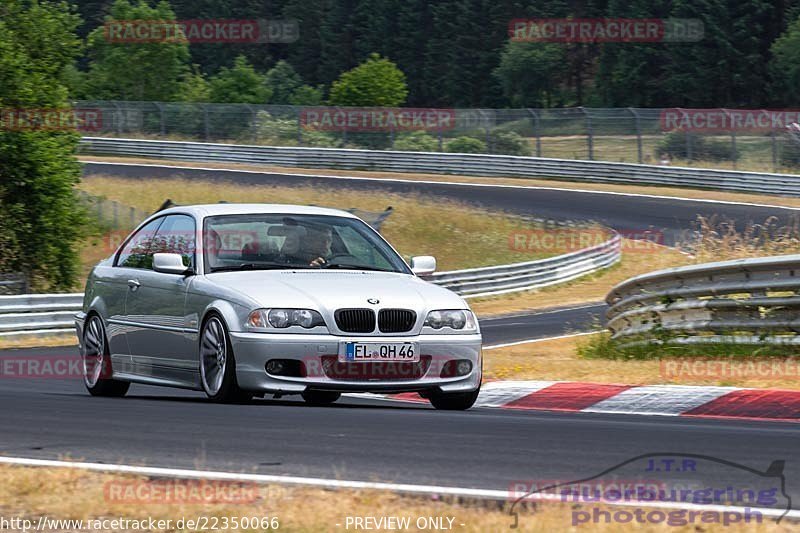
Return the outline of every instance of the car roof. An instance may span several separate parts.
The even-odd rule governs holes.
[[[257,204],[235,203],[216,203],[218,204],[184,205],[171,207],[158,212],[158,216],[173,213],[188,213],[200,218],[209,216],[246,214],[282,214],[335,216],[351,218],[358,218],[347,211],[329,208],[286,204]]]

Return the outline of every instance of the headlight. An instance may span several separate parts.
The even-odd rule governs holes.
[[[434,310],[429,312],[425,321],[424,326],[429,327],[435,330],[439,330],[445,327],[461,331],[477,331],[477,323],[473,313],[468,310]]]
[[[320,326],[326,326],[321,314],[316,311],[307,309],[281,309],[259,309],[250,313],[247,320],[246,325],[251,328],[260,330],[281,329],[297,326],[307,329],[311,329]]]

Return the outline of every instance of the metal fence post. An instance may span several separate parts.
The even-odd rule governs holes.
[[[687,161],[693,161],[693,153],[692,138],[689,130],[687,129],[685,132],[686,151],[687,157]]]
[[[541,144],[540,125],[540,121],[539,114],[535,110],[528,108],[528,112],[532,115],[533,121],[533,133],[536,140],[536,157],[541,157]]]
[[[119,104],[115,102],[115,103],[111,104],[115,107],[115,124],[117,135],[120,136],[122,135],[123,116],[123,112]]]
[[[112,202],[113,220],[113,228],[115,229],[119,229],[119,206],[118,202],[114,201]]]
[[[444,151],[443,146],[443,133],[441,129],[439,129],[438,134],[438,139],[439,151],[442,152]]]
[[[299,146],[303,146],[304,143],[303,138],[303,127],[301,119],[301,113],[299,108],[295,108],[295,113],[297,124],[297,137]]]
[[[253,106],[249,104],[245,104],[247,108],[251,114],[251,130],[253,141],[256,142],[258,138],[258,127],[257,110]]]
[[[209,139],[209,132],[210,128],[208,110],[208,104],[203,104],[204,128],[204,138],[207,142]]]
[[[154,102],[154,104],[157,108],[159,112],[160,124],[160,132],[161,136],[166,136],[166,127],[164,109],[162,104],[158,102]]]
[[[594,160],[593,133],[593,126],[591,118],[588,112],[582,107],[577,108],[584,114],[585,118],[585,122],[587,137],[587,142],[588,160]]]
[[[731,156],[732,164],[734,171],[737,167],[737,141],[735,128],[731,127],[730,133],[731,141]],[[732,125],[731,114],[725,109],[721,109],[728,119],[728,123]]]
[[[634,117],[634,121],[637,140],[637,155],[638,163],[643,163],[643,151],[642,140],[641,127],[640,116],[634,108],[630,107],[628,109]]]
[[[777,169],[778,163],[778,155],[777,138],[775,128],[771,131],[772,165],[772,169],[774,173]]]

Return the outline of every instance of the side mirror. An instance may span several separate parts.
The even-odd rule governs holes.
[[[432,256],[416,256],[411,258],[411,268],[414,274],[421,276],[429,275],[434,273],[436,269],[436,259]]]
[[[190,272],[190,269],[183,264],[183,258],[180,254],[172,253],[155,253],[153,256],[153,269],[157,272],[163,273],[184,275]]]

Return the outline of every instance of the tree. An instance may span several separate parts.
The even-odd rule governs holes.
[[[244,56],[237,56],[232,68],[223,67],[218,74],[211,78],[209,83],[210,89],[210,101],[218,103],[236,103],[265,104],[270,99],[271,91],[266,85],[264,76],[256,71]]]
[[[78,272],[79,259],[76,246],[86,227],[85,211],[81,207],[72,187],[80,181],[81,169],[75,157],[79,136],[75,131],[57,130],[2,128],[0,134],[0,222],[3,227],[3,244],[0,248],[0,264],[5,268],[25,272],[36,289],[68,289],[74,285]],[[0,19],[0,109],[63,109],[68,107],[68,89],[61,81],[64,65],[72,64],[80,52],[81,44],[75,33],[81,20],[66,3],[40,2],[33,0],[5,0],[2,9],[3,15]]]
[[[302,86],[303,82],[299,75],[287,61],[281,60],[272,68],[266,73],[266,84],[272,93],[270,103],[277,104],[285,104],[289,103],[294,92]]]
[[[550,107],[555,93],[557,93],[561,84],[565,82],[566,75],[565,48],[559,43],[542,43],[508,42],[502,54],[499,66],[494,70],[494,75],[499,81],[505,95],[513,107]]]
[[[776,40],[771,49],[772,57],[769,67],[772,79],[772,92],[776,100],[785,105],[800,105],[800,17],[790,26],[782,36]]]
[[[324,86],[320,85],[316,87],[312,87],[308,85],[302,85],[293,92],[289,100],[289,104],[297,106],[317,106],[321,105],[324,99]]]
[[[200,71],[198,66],[194,65],[191,73],[186,76],[183,81],[180,92],[180,101],[185,102],[210,102],[210,86]]]
[[[406,99],[408,91],[404,75],[393,62],[376,54],[371,54],[367,60],[355,68],[342,74],[332,85],[330,93],[330,101],[331,105],[352,106],[376,106],[393,107],[401,105]]]
[[[88,43],[90,62],[87,80],[87,92],[94,98],[145,101],[170,101],[179,97],[183,78],[189,74],[189,51],[187,42],[170,41],[166,42],[111,42],[104,27],[98,27],[89,34]],[[175,14],[168,3],[164,0],[151,9],[143,0],[134,5],[125,0],[116,0],[112,6],[110,15],[105,18],[107,24],[117,21],[144,20],[176,20]]]

